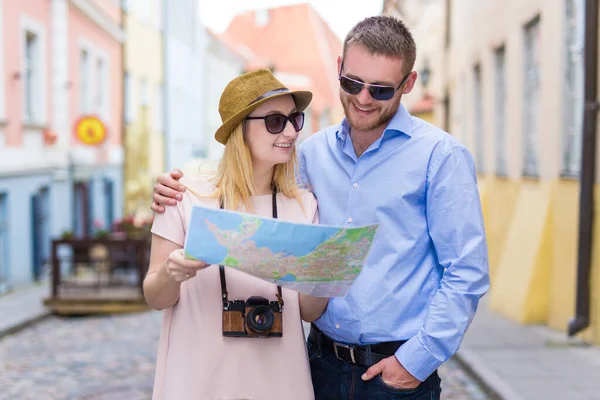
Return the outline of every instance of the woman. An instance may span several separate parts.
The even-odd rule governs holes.
[[[244,337],[224,337],[222,325],[223,311],[219,267],[199,261],[185,260],[182,248],[193,204],[242,211],[302,223],[315,223],[317,218],[316,200],[310,192],[299,190],[295,180],[296,159],[295,144],[303,124],[304,111],[312,99],[311,92],[289,90],[268,71],[264,69],[242,75],[229,83],[221,96],[219,109],[223,123],[215,134],[215,139],[226,146],[214,181],[202,175],[182,178],[181,182],[187,189],[177,207],[169,207],[164,214],[155,214],[149,271],[144,281],[144,294],[150,307],[165,311],[159,349],[153,399],[313,399],[313,393],[301,319],[312,321],[318,318],[326,307],[327,299],[309,297],[283,288],[283,337],[258,338]],[[261,296],[272,301],[277,299],[278,287],[226,266],[226,286],[230,299],[247,299],[252,296]]]

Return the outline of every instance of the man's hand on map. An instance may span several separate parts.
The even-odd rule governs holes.
[[[156,180],[156,183],[153,188],[153,203],[150,205],[152,210],[157,213],[165,213],[164,205],[176,205],[176,201],[181,200],[182,198],[182,194],[185,190],[185,186],[179,183],[179,179],[183,176],[183,172],[178,169],[174,169],[169,173],[165,173],[158,176]]]
[[[176,282],[182,282],[192,278],[192,277],[196,276],[197,271],[207,267],[210,264],[197,260],[190,260],[185,258],[184,249],[178,249],[171,252],[163,265],[163,267],[171,279],[172,279]]]

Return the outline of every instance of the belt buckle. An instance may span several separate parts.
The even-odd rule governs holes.
[[[348,350],[350,354],[351,360],[353,364],[356,364],[355,356],[354,351],[355,349],[353,345],[346,345],[341,343],[335,342],[334,343],[334,353],[336,357],[337,358],[342,361],[346,361],[340,358],[338,352],[338,348],[343,348],[348,349]]]

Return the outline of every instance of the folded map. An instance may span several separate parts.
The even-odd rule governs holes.
[[[187,258],[202,260],[210,264],[219,264],[229,266],[259,278],[299,292],[321,297],[345,296],[351,285],[361,271],[374,237],[378,229],[378,225],[347,228],[323,225],[301,224],[232,211],[194,206],[186,235],[184,250]]]

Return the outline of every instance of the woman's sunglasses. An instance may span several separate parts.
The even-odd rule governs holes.
[[[379,101],[386,101],[392,99],[394,95],[406,81],[410,75],[409,72],[396,89],[395,87],[389,86],[373,84],[368,84],[348,77],[343,75],[339,76],[340,85],[344,91],[352,95],[358,95],[365,86],[367,88],[372,98]]]
[[[303,128],[304,120],[304,112],[295,112],[287,116],[279,113],[275,114],[271,114],[266,116],[256,117],[246,117],[245,120],[257,120],[261,119],[264,120],[265,126],[268,132],[272,134],[278,134],[282,132],[285,128],[288,121],[289,120],[293,126],[294,130],[298,132]]]

